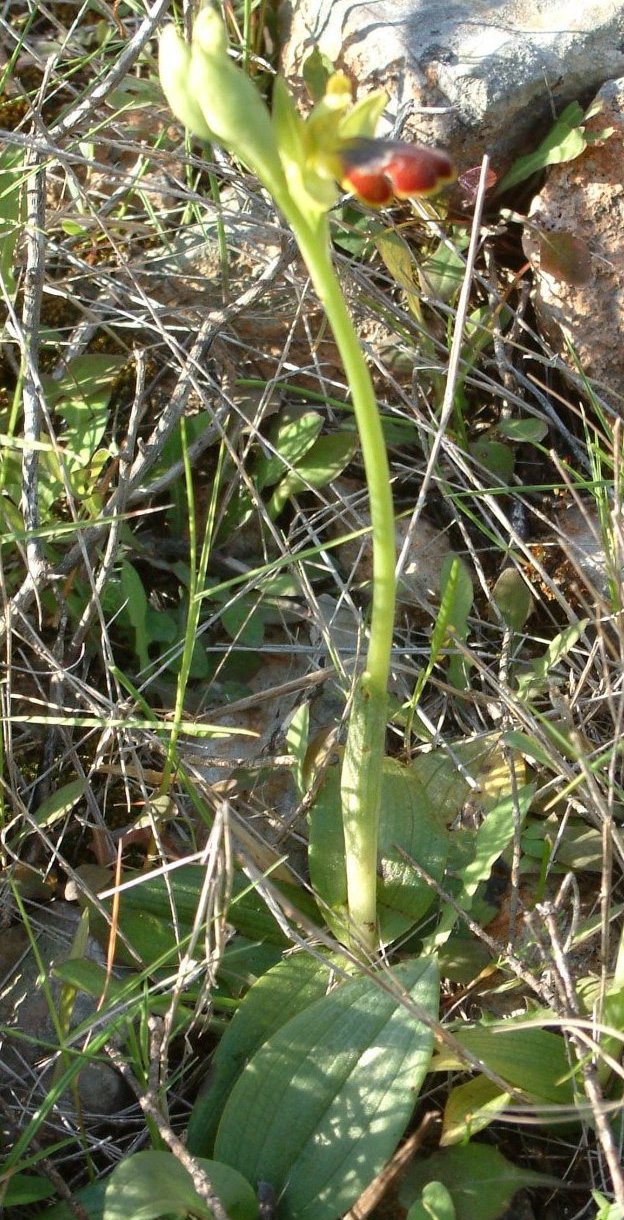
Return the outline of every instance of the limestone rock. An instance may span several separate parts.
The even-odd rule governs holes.
[[[541,328],[572,369],[577,370],[566,344],[566,338],[574,346],[582,368],[617,413],[624,413],[624,187],[621,176],[624,159],[624,77],[606,83],[596,96],[603,110],[588,122],[587,130],[614,129],[611,137],[590,147],[573,162],[550,167],[545,185],[530,207],[530,221],[524,239],[524,249],[538,273],[535,304]],[[567,267],[566,248],[574,242],[574,266]]]
[[[415,109],[405,128],[413,137],[447,146],[461,170],[480,162],[484,151],[491,155],[495,170],[505,170],[528,136],[534,147],[550,124],[554,108],[558,113],[568,101],[590,95],[605,81],[624,72],[624,3],[620,0],[579,0],[573,7],[556,0],[367,0],[292,0],[281,7],[287,33],[282,66],[288,76],[296,76],[315,45],[356,81],[362,92],[383,85],[391,95],[390,119],[408,102]],[[437,114],[421,110],[427,107],[437,108]]]

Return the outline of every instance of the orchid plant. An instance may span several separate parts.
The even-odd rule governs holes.
[[[329,78],[325,93],[305,120],[299,113],[282,78],[275,79],[271,114],[254,84],[229,56],[226,29],[217,10],[205,6],[196,18],[190,46],[171,24],[165,29],[160,42],[160,75],[163,88],[173,112],[198,138],[220,144],[258,176],[289,224],[332,329],[345,370],[359,434],[369,494],[373,559],[373,584],[369,639],[364,670],[354,684],[341,776],[341,799],[345,849],[349,941],[361,950],[374,951],[378,939],[376,909],[378,831],[387,710],[387,694],[395,612],[395,528],[388,459],[371,377],[332,262],[328,214],[344,189],[371,206],[384,206],[393,199],[429,194],[453,178],[452,164],[445,153],[415,145],[375,138],[375,129],[388,100],[384,91],[376,91],[354,104],[349,80],[340,71]]]

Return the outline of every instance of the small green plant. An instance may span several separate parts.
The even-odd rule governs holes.
[[[364,671],[354,684],[341,779],[341,798],[346,874],[348,930],[342,935],[365,950],[375,950],[378,940],[377,913],[377,860],[387,708],[387,691],[395,607],[395,557],[394,520],[388,460],[371,378],[331,260],[328,211],[338,198],[337,181],[374,206],[388,203],[394,195],[426,194],[452,178],[452,165],[444,153],[374,139],[375,126],[387,99],[381,91],[352,106],[349,82],[340,72],[329,78],[324,95],[305,122],[294,106],[283,80],[276,78],[271,117],[252,82],[228,58],[225,28],[218,14],[209,6],[198,15],[190,48],[170,25],[161,36],[161,80],[172,109],[197,137],[219,142],[256,173],[289,223],[332,328],[346,372],[360,439],[370,499],[374,573],[369,642]]]

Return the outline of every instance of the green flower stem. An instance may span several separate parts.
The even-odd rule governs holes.
[[[341,796],[345,843],[348,909],[352,940],[368,950],[377,948],[376,904],[378,834],[381,800],[382,764],[385,753],[388,688],[396,599],[394,512],[386,447],[371,376],[331,259],[327,221],[324,214],[313,228],[283,200],[276,200],[286,214],[332,330],[345,369],[360,439],[369,495],[373,558],[373,586],[369,642],[365,668],[355,685],[342,771]]]

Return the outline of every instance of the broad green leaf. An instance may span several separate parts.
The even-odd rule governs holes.
[[[418,287],[415,279],[416,265],[414,253],[396,230],[392,229],[384,229],[375,236],[375,244],[390,274],[396,283],[411,297],[418,295]]]
[[[196,1192],[191,1175],[169,1151],[141,1151],[121,1161],[106,1180],[103,1199],[102,1220],[154,1220],[170,1213],[183,1219],[188,1213],[211,1220],[213,1212]],[[249,1183],[228,1165],[199,1160],[200,1164],[231,1220],[255,1220],[258,1214],[256,1197]]]
[[[271,438],[273,453],[259,456],[254,473],[254,480],[259,490],[272,485],[284,476],[285,472],[301,460],[317,439],[323,425],[323,416],[317,411],[298,412],[285,410],[281,415],[277,425],[273,430]]]
[[[244,1068],[262,1044],[289,1020],[327,992],[331,976],[331,963],[323,963],[306,953],[300,952],[277,964],[251,987],[221,1038],[210,1066],[208,1089],[201,1092],[193,1108],[187,1134],[187,1145],[192,1155],[210,1155],[213,1150],[214,1139],[224,1106],[235,1082]]]
[[[169,1220],[183,1220],[188,1214],[210,1220],[213,1213],[196,1193],[190,1175],[168,1151],[142,1151],[120,1162],[108,1178],[96,1182],[76,1192],[75,1198],[90,1220],[150,1220],[166,1215]],[[258,1215],[257,1202],[250,1184],[228,1166],[198,1158],[198,1166],[203,1169],[231,1220],[256,1220]],[[75,1211],[64,1202],[44,1211],[45,1220],[75,1220]]]
[[[109,998],[128,994],[128,984],[110,975],[104,967],[92,959],[75,957],[53,966],[53,976],[77,991],[81,991],[98,999],[105,991]]]
[[[552,1031],[536,1027],[520,1027],[509,1021],[504,1024],[465,1026],[452,1031],[457,1042],[474,1055],[508,1084],[528,1095],[537,1102],[568,1107],[574,1106],[575,1094],[574,1086],[570,1076],[571,1066],[564,1039]],[[457,1066],[458,1058],[443,1048],[432,1064],[434,1070],[448,1070],[449,1064]]]
[[[421,1200],[417,1202],[410,1208],[406,1220],[456,1220],[456,1213],[452,1198],[446,1187],[440,1182],[431,1181],[423,1189]]]
[[[258,648],[262,645],[265,633],[265,625],[262,605],[258,603],[258,596],[251,598],[239,598],[226,605],[222,612],[220,621],[232,640],[245,647]]]
[[[452,756],[445,748],[439,748],[416,756],[409,764],[409,768],[417,777],[440,821],[447,826],[453,822],[462,809],[471,790],[470,785]],[[460,750],[459,762],[466,766],[466,761]],[[473,774],[469,761],[466,769]]]
[[[440,581],[441,597],[449,602],[447,620],[449,631],[459,640],[464,642],[468,634],[468,617],[472,607],[474,595],[473,585],[467,565],[456,555],[450,553],[442,560]],[[465,689],[468,682],[467,664],[465,659],[460,653],[452,653],[448,662],[448,679],[458,689]]]
[[[501,572],[494,586],[492,593],[493,599],[507,627],[515,631],[521,631],[533,610],[533,599],[530,591],[525,581],[515,567],[508,567]]]
[[[435,900],[435,893],[415,872],[410,863],[410,858],[423,865],[435,880],[441,880],[448,851],[448,839],[443,825],[428,794],[413,771],[392,758],[384,758],[382,766],[382,815],[379,832],[377,897],[380,934],[384,942],[392,941],[417,924]],[[337,934],[344,936],[347,892],[343,825],[340,810],[340,772],[331,767],[310,815],[309,867],[313,887],[337,918],[333,921]]]
[[[120,929],[143,963],[148,967],[167,957],[173,961],[180,951],[179,941],[189,935],[194,922],[205,875],[201,866],[185,865],[173,871],[167,878],[137,874],[140,883],[125,890],[121,896],[119,916]],[[286,946],[289,942],[256,890],[241,873],[235,872],[233,880],[233,893],[228,910],[228,922],[250,940]],[[292,905],[301,909],[314,921],[318,919],[318,913],[302,891],[294,886],[275,882],[275,887],[287,895]],[[97,909],[90,907],[92,933],[105,945],[109,944],[110,926]],[[131,964],[136,963],[119,939],[117,945],[118,960]],[[107,899],[101,904],[109,909],[111,900]],[[125,881],[132,880],[132,874],[126,874]],[[172,915],[172,904],[175,911],[175,927]]]
[[[486,435],[471,443],[469,447],[472,454],[480,464],[503,484],[510,484],[513,476],[514,466],[514,454],[510,446],[505,444],[491,436]]]
[[[241,1172],[250,1182],[269,1181],[280,1199],[280,1220],[337,1220],[355,1201],[393,1153],[405,1129],[429,1064],[434,1039],[430,1030],[402,1005],[393,986],[386,990],[379,983],[394,983],[408,992],[412,1000],[435,1021],[438,1001],[438,973],[434,958],[405,963],[391,973],[344,982],[293,1018],[265,1043],[247,1065],[232,1090],[217,1133],[215,1155]]]
[[[435,1153],[431,1157],[411,1162],[399,1187],[399,1200],[404,1207],[410,1208],[414,1201],[420,1199],[428,1184],[433,1181],[442,1183],[451,1195],[457,1220],[496,1220],[507,1210],[516,1191],[525,1186],[559,1186],[558,1179],[516,1166],[506,1160],[496,1148],[476,1142]]]
[[[94,353],[78,357],[70,362],[62,379],[57,381],[50,376],[43,377],[47,400],[65,422],[62,438],[68,454],[84,465],[95,452],[103,437],[108,420],[110,396],[116,379],[127,360],[124,356],[100,353]]]
[[[37,1203],[54,1195],[55,1191],[54,1185],[48,1180],[33,1174],[21,1173],[16,1173],[11,1175],[7,1181],[2,1183],[0,1190],[1,1204],[2,1208],[25,1206],[32,1203]]]
[[[452,1088],[445,1105],[443,1120],[443,1127],[440,1143],[443,1147],[465,1142],[490,1124],[509,1103],[512,1094],[503,1092],[487,1077],[478,1075],[465,1082]]]
[[[459,558],[454,556],[447,574],[444,570],[442,574],[440,605],[431,635],[427,662],[418,677],[409,705],[410,716],[408,723],[411,729],[412,718],[419,702],[423,691],[438,661],[441,652],[448,640],[449,631],[456,628],[459,606],[459,615],[463,616],[463,608],[461,604],[463,577]]]
[[[548,434],[548,423],[544,420],[533,418],[524,418],[516,419],[510,418],[498,422],[496,426],[496,432],[507,439],[520,443],[529,443],[536,444],[545,439]]]
[[[53,791],[41,804],[33,815],[38,826],[49,828],[67,815],[79,802],[83,796],[86,788],[86,781],[82,779],[77,779]]]
[[[320,437],[300,460],[294,468],[290,469],[276,488],[267,507],[271,517],[277,517],[290,497],[313,488],[322,488],[339,475],[351,459],[356,447],[356,439],[354,433],[338,432],[331,435]]]
[[[598,1208],[598,1212],[596,1213],[595,1220],[624,1220],[624,1209],[616,1203],[610,1203],[605,1196],[596,1190],[592,1190],[592,1199]]]
[[[587,871],[600,873],[604,866],[604,852],[602,832],[577,818],[570,818],[562,830],[560,816],[554,814],[550,817],[532,821],[525,829],[522,836],[522,850],[528,857],[542,861],[544,857],[545,842],[550,844],[550,849],[557,842],[556,864],[560,866],[561,871],[568,869],[577,872]]]
[[[317,102],[321,100],[325,94],[328,80],[334,70],[334,65],[327,55],[321,52],[318,46],[315,46],[302,64],[302,76],[308,92],[312,101]]]

